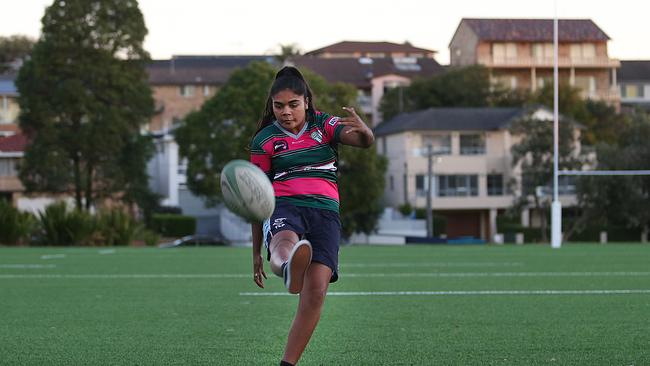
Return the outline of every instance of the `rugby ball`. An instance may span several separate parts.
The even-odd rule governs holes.
[[[269,218],[273,213],[275,206],[275,201],[274,190],[270,181],[266,174],[259,168],[250,162],[243,160],[233,160],[226,164],[221,172],[221,190],[224,202],[230,211],[250,222],[261,222]]]

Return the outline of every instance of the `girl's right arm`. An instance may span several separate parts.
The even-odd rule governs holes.
[[[252,233],[253,259],[253,269],[254,281],[260,288],[264,288],[263,279],[268,278],[263,268],[262,246],[263,234],[262,229],[262,225],[258,223],[252,223],[251,226]]]

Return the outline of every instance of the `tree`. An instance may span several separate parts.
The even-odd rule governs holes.
[[[268,89],[272,82],[276,71],[273,66],[266,63],[252,63],[245,68],[235,71],[213,98],[206,102],[200,110],[187,116],[175,133],[180,155],[188,159],[187,186],[193,193],[204,198],[208,204],[213,205],[221,201],[220,183],[220,172],[227,162],[234,159],[249,159],[248,148],[250,141],[256,130],[259,119],[265,105]],[[344,147],[340,147],[339,164],[342,172],[339,183],[341,202],[341,218],[348,236],[352,230],[369,232],[374,229],[379,215],[379,198],[383,192],[383,174],[385,170],[385,161],[376,155],[374,149],[363,150]],[[319,109],[335,114],[341,111],[340,107],[353,104],[357,93],[353,87],[345,84],[329,84],[321,77],[307,70],[302,71],[314,93],[315,103]]]
[[[558,89],[558,107],[563,116],[568,117],[580,122],[584,127],[581,137],[584,144],[596,146],[599,143],[606,143],[610,144],[618,142],[619,133],[626,128],[627,120],[624,115],[617,113],[614,107],[609,105],[602,101],[586,100],[582,97],[579,89],[572,87],[569,84],[561,83]],[[528,104],[540,104],[552,109],[553,107],[553,96],[554,90],[553,85],[546,85],[530,97]]]
[[[528,206],[532,203],[533,207],[541,214],[541,233],[543,241],[547,241],[548,218],[551,201],[549,191],[546,187],[552,187],[553,179],[553,123],[549,121],[541,121],[528,117],[515,121],[510,129],[511,134],[521,137],[521,141],[511,147],[513,168],[520,168],[521,176],[521,182],[511,181],[516,197],[515,209],[520,209]],[[579,167],[584,160],[578,153],[578,137],[575,132],[577,127],[572,120],[565,118],[559,124],[559,139],[558,143],[559,151],[558,165],[560,169],[574,169]],[[538,192],[537,187],[541,187],[543,192]]]
[[[13,36],[6,37],[0,36],[0,74],[11,70],[18,67],[27,57],[30,53],[35,42],[32,38],[22,35],[11,35]]]
[[[497,106],[522,105],[528,97],[528,93],[511,91],[491,85],[488,71],[484,66],[476,65],[467,67],[453,68],[447,72],[427,78],[415,79],[409,86],[391,89],[383,97],[380,106],[384,119],[389,119],[402,112],[410,112],[435,107],[474,107]]]
[[[20,178],[28,191],[68,193],[72,189],[77,207],[88,209],[98,200],[107,198],[137,200],[132,196],[146,186],[146,175],[135,173],[145,171],[147,156],[152,147],[134,148],[133,143],[151,145],[151,141],[139,138],[140,126],[148,121],[153,111],[153,102],[144,67],[149,58],[142,45],[147,30],[136,0],[56,0],[45,10],[41,37],[34,47],[31,57],[20,70],[16,83],[19,91],[20,127],[30,140],[20,172]]]
[[[276,56],[276,58],[281,64],[293,57],[301,55],[302,51],[298,45],[294,43],[289,44],[279,44],[279,52]]]
[[[575,225],[568,230],[565,235],[568,239],[572,234],[589,226],[595,226],[605,229],[615,227],[635,228],[640,229],[650,227],[650,176],[591,176],[578,179],[577,189],[578,207],[581,213],[576,219]],[[614,143],[600,143],[597,148],[597,164],[595,169],[602,170],[650,170],[650,148],[647,142],[650,141],[650,117],[642,112],[632,115],[626,123],[626,128],[619,131],[619,140]]]

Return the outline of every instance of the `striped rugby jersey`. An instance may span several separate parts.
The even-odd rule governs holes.
[[[344,126],[339,123],[339,118],[317,111],[315,121],[308,121],[299,133],[295,134],[285,129],[276,121],[263,128],[253,139],[250,146],[251,154],[251,162],[263,170],[272,181],[277,201],[286,201],[298,206],[303,206],[327,209],[339,212],[339,198],[337,182],[337,155],[336,145],[339,141],[339,136]]]

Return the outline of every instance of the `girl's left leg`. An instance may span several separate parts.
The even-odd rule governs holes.
[[[332,270],[325,265],[317,262],[312,262],[307,271],[303,288],[300,294],[298,309],[290,330],[283,360],[295,365],[306,347],[320,318],[322,308],[332,274]]]

